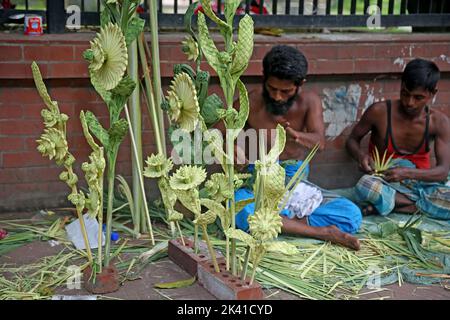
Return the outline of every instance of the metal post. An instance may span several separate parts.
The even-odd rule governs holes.
[[[58,0],[47,0],[47,29],[48,33],[65,33],[66,15],[64,1]]]

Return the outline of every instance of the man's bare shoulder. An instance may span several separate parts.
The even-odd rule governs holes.
[[[386,103],[385,101],[381,101],[379,102],[375,102],[364,111],[364,117],[368,117],[372,119],[385,119],[386,109]]]
[[[299,95],[298,99],[309,105],[314,105],[321,104],[321,99],[317,93],[313,91],[302,91]]]
[[[430,108],[430,113],[431,121],[434,125],[435,123],[435,128],[439,130],[443,129],[448,132],[450,128],[450,121],[447,115],[441,111],[436,109]]]

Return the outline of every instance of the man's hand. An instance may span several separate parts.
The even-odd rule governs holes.
[[[398,182],[402,181],[406,179],[410,179],[410,168],[402,167],[396,167],[383,172],[384,178],[386,181],[391,182]]]
[[[374,164],[373,159],[367,154],[365,154],[359,157],[359,166],[362,171],[366,173],[371,174],[374,172]]]
[[[289,139],[294,141],[298,143],[300,142],[299,139],[299,135],[296,130],[295,130],[291,127],[289,122],[286,120],[282,120],[278,122],[278,123],[283,126],[287,134]]]

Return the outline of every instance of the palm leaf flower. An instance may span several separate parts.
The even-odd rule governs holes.
[[[175,190],[189,190],[197,188],[206,178],[206,172],[203,168],[195,166],[188,166],[186,165],[179,168],[176,172],[170,179],[170,186]]]
[[[44,157],[48,157],[50,160],[54,159],[58,165],[62,165],[67,154],[68,150],[68,146],[67,141],[63,132],[56,128],[47,128],[41,136],[37,141],[38,145],[37,149]]]
[[[90,63],[89,68],[92,80],[107,90],[114,89],[122,79],[127,68],[128,58],[127,48],[124,36],[119,26],[110,22],[109,24],[102,28],[95,38],[90,43],[92,47],[85,52],[85,57]]]
[[[383,176],[383,172],[388,170],[389,169],[394,166],[395,162],[394,164],[393,158],[394,154],[393,152],[388,158],[386,158],[387,154],[387,148],[385,151],[382,158],[380,158],[380,154],[377,147],[375,147],[372,153],[372,159],[374,163],[374,170],[376,172],[372,175],[377,176]]]
[[[200,110],[197,98],[197,94],[194,83],[187,73],[183,72],[178,74],[177,74],[172,82],[167,98],[169,106],[168,112],[171,119],[173,121],[181,128],[189,132],[193,131],[199,121]]]
[[[183,219],[183,215],[174,209],[174,206],[177,200],[177,197],[174,191],[170,188],[168,177],[169,177],[169,173],[173,167],[172,159],[167,159],[163,154],[159,153],[157,155],[153,154],[147,158],[146,163],[143,174],[145,177],[158,179],[158,185],[166,212],[167,216],[167,220],[170,222],[174,222],[180,234],[181,240],[184,246],[184,241],[180,226],[179,221]]]
[[[182,42],[182,51],[187,54],[187,59],[190,60],[196,61],[198,58],[199,54],[199,50],[198,45],[194,38],[190,35],[185,38],[185,41]]]
[[[205,169],[195,166],[190,166],[186,165],[179,168],[170,178],[169,182],[171,189],[173,189],[177,197],[184,207],[193,212],[196,220],[201,214],[201,206],[198,188],[200,185],[206,178],[206,173]],[[194,223],[194,244],[196,251],[198,251],[198,225]]]
[[[41,97],[48,108],[48,112],[41,112],[46,128],[44,132],[37,141],[38,145],[37,149],[43,156],[47,157],[51,160],[54,159],[58,165],[63,165],[66,171],[64,171],[60,174],[59,178],[67,184],[71,190],[68,199],[76,208],[77,213],[89,262],[91,265],[93,262],[92,255],[83,217],[82,212],[85,207],[86,201],[85,195],[82,191],[78,191],[77,186],[78,178],[73,169],[73,165],[75,161],[74,157],[68,150],[68,146],[66,136],[66,123],[69,118],[65,115],[60,113],[57,102],[51,100],[46,87],[43,81],[38,65],[33,61],[31,68],[36,87]]]
[[[149,178],[159,178],[168,176],[169,173],[173,166],[173,164],[171,160],[170,159],[166,159],[164,155],[162,154],[158,154],[156,155],[152,154],[151,156],[147,158],[146,163],[147,164],[145,168],[144,169],[144,176],[148,177]]]
[[[282,219],[278,212],[267,208],[261,208],[260,210],[256,211],[254,215],[253,215],[248,218],[249,228],[250,232],[255,239],[262,242],[271,240],[277,237],[281,230],[282,223]]]

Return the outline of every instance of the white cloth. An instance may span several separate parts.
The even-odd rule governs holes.
[[[307,184],[301,181],[297,186],[293,192],[284,209],[288,209],[291,213],[289,217],[292,218],[295,216],[301,218],[311,215],[313,211],[319,207],[323,200],[323,196],[321,190],[313,186]]]

